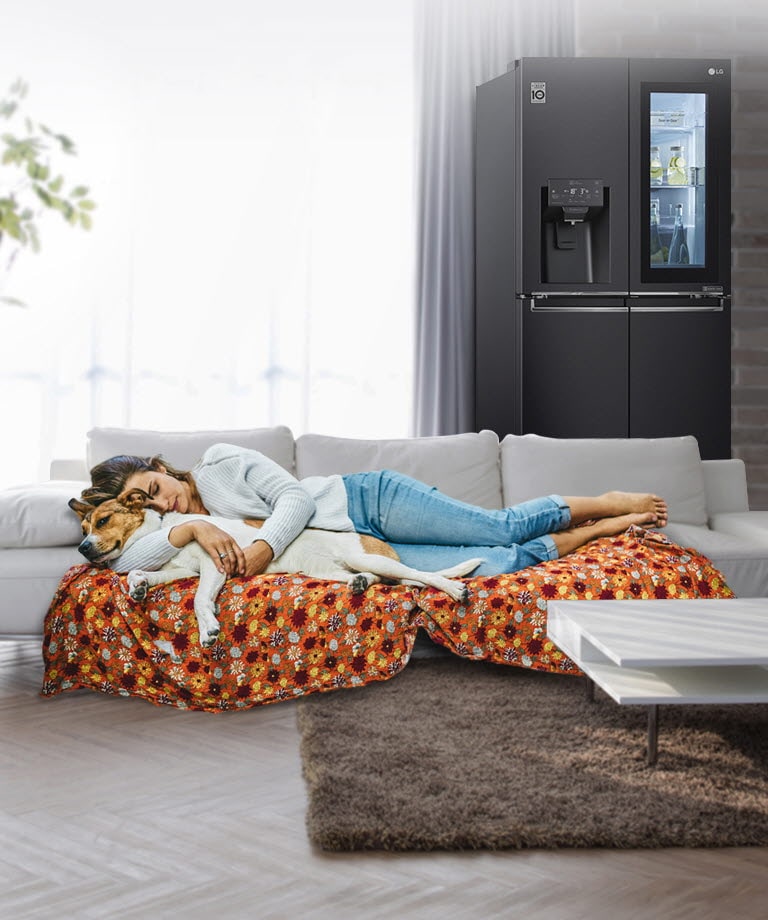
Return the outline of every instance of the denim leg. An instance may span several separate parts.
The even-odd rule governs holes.
[[[515,572],[547,560],[558,558],[558,552],[553,540],[547,535],[522,544],[509,547],[491,546],[462,546],[391,544],[404,564],[422,571],[432,572],[451,567],[472,558],[482,558],[483,562],[466,577],[490,576]]]
[[[348,513],[356,530],[393,543],[481,546],[514,546],[563,529],[570,523],[570,510],[562,497],[555,495],[534,499],[503,510],[486,509],[456,500],[421,482],[393,471],[385,470],[376,472],[352,474],[343,477],[348,497]]]

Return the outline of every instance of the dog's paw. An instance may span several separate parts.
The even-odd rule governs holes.
[[[217,618],[212,614],[207,614],[201,616],[198,620],[198,624],[200,640],[200,645],[204,648],[210,648],[215,644],[220,634],[220,624]]]
[[[469,592],[467,587],[464,583],[451,580],[448,580],[447,584],[443,586],[443,590],[455,601],[460,604],[464,605],[468,602],[469,596]]]
[[[145,600],[148,592],[148,582],[145,573],[138,571],[132,571],[128,573],[127,579],[129,596],[134,600],[141,601]]]
[[[352,577],[348,583],[348,587],[353,595],[364,594],[370,585],[370,581],[366,575],[362,573],[358,573]]]
[[[220,634],[220,629],[217,627],[210,627],[205,630],[201,630],[200,635],[200,643],[203,648],[210,648],[215,644]]]

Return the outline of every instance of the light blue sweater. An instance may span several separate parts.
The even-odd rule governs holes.
[[[342,477],[338,475],[310,477],[299,481],[278,464],[259,452],[227,444],[216,444],[207,450],[200,461],[191,472],[204,506],[213,515],[228,518],[252,518],[265,520],[256,538],[269,543],[276,559],[305,527],[337,531],[350,531],[354,529],[347,510],[347,496]],[[130,546],[113,564],[114,569],[121,572],[136,568],[156,570],[173,557],[179,550],[168,541],[169,531],[160,530],[146,536]]]

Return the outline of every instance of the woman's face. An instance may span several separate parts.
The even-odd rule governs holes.
[[[158,471],[145,471],[132,474],[125,482],[125,490],[136,488],[143,490],[150,496],[149,507],[163,514],[168,512],[191,513],[197,513],[201,511],[194,499],[189,484],[179,480],[167,474],[165,468],[161,466]]]

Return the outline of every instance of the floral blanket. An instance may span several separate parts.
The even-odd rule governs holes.
[[[69,689],[88,688],[110,694],[141,697],[154,703],[215,712],[231,710],[389,679],[408,663],[418,627],[426,629],[433,640],[461,656],[556,672],[579,673],[575,666],[546,636],[546,606],[548,599],[733,597],[719,572],[704,557],[673,544],[660,535],[634,528],[621,536],[594,541],[576,553],[511,574],[468,580],[469,602],[460,606],[433,588],[374,585],[363,595],[352,595],[344,585],[296,575],[276,575],[228,581],[219,598],[220,637],[212,648],[201,649],[192,605],[197,579],[185,579],[153,589],[143,604],[130,599],[123,576],[84,565],[73,567],[63,578],[46,617],[43,650],[45,670],[42,694],[49,697]]]

